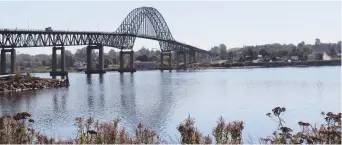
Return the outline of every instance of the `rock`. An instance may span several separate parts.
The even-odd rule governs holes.
[[[9,77],[6,82],[3,78],[0,81],[0,93],[2,92],[6,92],[11,91],[16,92],[28,90],[34,90],[48,88],[54,88],[65,87],[66,85],[66,81],[62,80],[51,79],[35,78],[37,77],[27,78],[19,78],[21,79],[16,78],[16,79]]]

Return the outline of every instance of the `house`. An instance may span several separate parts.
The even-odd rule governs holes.
[[[338,53],[337,56],[337,58],[341,58],[341,53]]]
[[[331,57],[325,52],[323,52],[323,60],[331,60]]]
[[[254,63],[259,63],[260,61],[260,59],[256,59],[256,60],[251,61]]]
[[[332,44],[326,43],[322,43],[318,45],[313,48],[312,52],[316,54],[316,55],[319,54],[323,55],[323,56],[322,60],[331,60],[330,52],[332,47]]]
[[[293,61],[298,61],[298,56],[290,56],[290,59]]]
[[[289,60],[289,56],[284,56],[281,58],[285,61]]]

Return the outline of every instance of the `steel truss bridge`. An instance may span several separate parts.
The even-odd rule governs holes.
[[[132,50],[136,38],[144,38],[158,41],[161,51],[165,52],[172,51],[193,51],[201,53],[209,54],[209,52],[199,48],[177,41],[173,37],[163,17],[155,8],[149,7],[140,7],[131,11],[123,21],[117,30],[113,32],[97,32],[75,31],[60,31],[52,30],[54,31],[36,30],[0,29],[0,48],[11,48],[32,47],[63,46],[90,45],[99,45],[113,47],[123,50]]]

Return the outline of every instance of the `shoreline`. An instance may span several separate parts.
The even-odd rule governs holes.
[[[239,63],[221,64],[213,64],[208,67],[212,68],[225,68],[229,69],[242,68],[274,68],[293,67],[301,68],[312,67],[333,66],[341,66],[341,60],[339,59],[335,60],[331,60],[319,61],[312,61],[294,62],[263,62],[255,63],[247,62]]]
[[[0,94],[6,93],[19,92],[34,90],[38,90],[48,88],[57,88],[68,87],[68,80],[63,80],[47,78],[34,77],[30,76],[22,76],[12,75],[9,75],[5,76],[1,76],[0,79]]]
[[[333,66],[341,66],[341,61],[342,60],[339,59],[335,60],[329,60],[313,61],[293,62],[261,62],[257,63],[245,62],[240,62],[228,64],[213,64],[202,66],[203,65],[198,65],[194,68],[190,66],[186,70],[192,69],[193,70],[214,69],[242,69],[263,68],[286,68],[290,67],[299,68],[316,67]],[[113,72],[118,71],[118,68],[107,68],[109,69],[104,69],[108,72]],[[137,69],[137,71],[148,71],[159,70],[159,68],[154,68],[156,69]],[[45,71],[47,72],[42,71],[36,72],[35,72],[34,71],[29,73],[35,73],[35,74],[40,73],[48,73],[51,71]],[[84,71],[68,71],[70,74],[71,72],[76,73],[80,72],[84,73]],[[171,70],[185,70],[183,69],[175,69],[175,68]]]

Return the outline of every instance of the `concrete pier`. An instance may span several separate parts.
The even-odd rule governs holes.
[[[10,49],[3,49],[5,48],[1,49],[1,54],[0,59],[1,63],[0,74],[3,75],[7,74],[6,69],[6,53],[9,52],[11,56],[10,65],[11,63],[10,72],[12,74],[16,73],[16,50],[14,48]]]
[[[87,46],[87,67],[85,73],[88,74],[101,74],[106,73],[106,72],[104,68],[104,59],[103,46],[101,45],[91,45]],[[93,49],[98,49],[99,51],[99,56],[98,65],[97,69],[93,69],[92,66],[92,50],[95,50]]]
[[[62,76],[64,78],[65,75],[66,77],[68,73],[65,68],[65,47],[61,46],[62,47],[53,47],[52,50],[52,71],[50,72],[50,76],[52,76],[52,78],[56,78],[56,76]],[[57,71],[57,50],[60,50],[61,51],[60,70],[61,71]]]
[[[172,70],[172,55],[171,51],[169,52],[161,52],[160,55],[160,60],[161,62],[160,67],[161,65],[160,70]],[[168,66],[164,66],[164,56],[168,56],[169,57]]]
[[[190,57],[190,61],[191,63],[195,63],[196,61],[196,52],[194,50],[190,50],[189,53]]]
[[[122,73],[127,72],[132,72],[130,73],[136,72],[136,68],[134,68],[134,53],[133,49],[132,51],[122,51],[121,49],[120,54],[120,69],[119,67],[118,72]],[[130,65],[123,66],[125,65],[124,60],[124,55],[127,55],[125,54],[130,55],[129,64]],[[126,67],[128,66],[129,66],[130,67]]]
[[[186,67],[187,65],[187,51],[177,51],[176,55],[176,59],[177,63],[176,61],[177,69],[179,66],[179,64],[180,62],[179,58],[182,54],[183,58],[183,66]]]
[[[196,53],[197,61],[200,61],[201,59],[201,53],[199,52]]]

